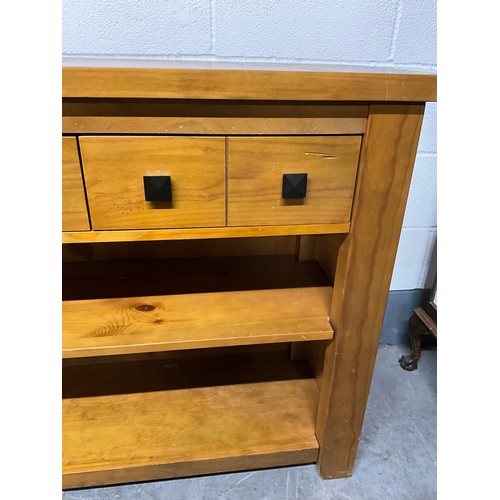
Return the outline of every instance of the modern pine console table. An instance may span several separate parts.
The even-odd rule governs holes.
[[[315,462],[323,479],[350,476],[353,471],[426,101],[436,101],[436,76],[366,68],[287,65],[234,65],[219,63],[93,61],[82,64],[69,61],[63,64],[62,144],[63,338],[63,488],[74,488]]]

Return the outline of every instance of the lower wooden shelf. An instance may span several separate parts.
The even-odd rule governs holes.
[[[64,368],[63,384],[63,488],[71,488],[141,481],[219,472],[315,462],[318,452],[315,427],[319,395],[316,383],[303,363],[289,361],[286,351],[186,358],[70,366]]]

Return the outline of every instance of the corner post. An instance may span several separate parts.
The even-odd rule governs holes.
[[[336,335],[326,349],[316,430],[320,446],[318,468],[323,478],[347,477],[352,474],[362,427],[371,381],[404,214],[425,106],[422,102],[416,104],[374,104],[370,106],[368,122],[361,152],[356,189],[352,210],[351,231],[339,250],[330,315],[330,320]]]

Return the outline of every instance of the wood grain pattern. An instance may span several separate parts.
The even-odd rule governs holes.
[[[141,229],[225,226],[225,139],[220,137],[166,137],[114,136],[100,137],[86,136],[80,138],[81,152],[93,229]],[[143,179],[147,175],[171,175],[173,202],[157,203],[145,202]]]
[[[228,226],[274,225],[343,223],[349,222],[361,140],[360,136],[316,136],[291,138],[285,137],[267,137],[263,138],[247,137],[228,139]],[[288,173],[308,173],[306,198],[298,200],[286,200],[282,198],[282,177]]]
[[[260,290],[104,299],[63,301],[63,357],[79,357],[213,347],[326,339],[333,338],[333,332],[328,321],[328,309],[331,298],[331,287],[310,287],[272,290]]]
[[[318,224],[279,226],[230,227],[185,229],[145,230],[127,230],[76,232],[63,232],[62,237],[62,243],[87,243],[110,242],[174,240],[214,238],[234,238],[280,236],[317,234],[325,234],[348,233],[350,229],[350,223],[338,223],[334,224]]]
[[[310,463],[316,461],[318,445],[314,433],[314,426],[319,394],[313,379],[307,377],[298,366],[273,355],[245,357],[234,356],[142,363],[126,363],[74,368],[64,371],[63,406],[63,488],[70,488],[156,479],[300,463]]]
[[[94,68],[76,64],[63,68],[63,132],[80,136],[92,218],[98,222],[94,228],[63,230],[63,243],[69,243],[63,275],[63,327],[63,487],[68,488],[103,485],[254,468],[315,462],[324,478],[347,477],[353,471],[424,110],[424,102],[436,100],[437,77],[393,69],[333,67],[326,65],[236,64],[226,62],[136,61],[132,66],[100,60]],[[281,205],[281,174],[276,192],[270,193],[275,169],[303,166],[304,155],[318,166],[339,161],[329,149],[334,142],[348,144],[350,170],[339,175],[326,169],[304,202]],[[167,173],[164,164],[175,166],[174,209],[143,204],[142,175]],[[206,255],[245,254],[245,238],[254,238],[247,251],[260,257],[224,257],[206,264]],[[169,267],[158,260],[186,253],[194,257],[190,263],[171,260]],[[240,168],[235,178],[232,145],[240,145]],[[148,266],[133,258],[149,258]],[[288,254],[262,257],[263,252]],[[277,239],[264,244],[263,236]]]
[[[62,137],[62,231],[82,231],[89,230],[90,228],[84,189],[76,140],[76,137]]]
[[[362,134],[365,128],[368,107],[364,105],[344,105],[327,103],[290,102],[285,104],[271,101],[259,102],[216,100],[114,99],[63,99],[63,132],[71,133],[186,134],[230,135],[315,134]]]
[[[330,317],[336,336],[326,349],[316,432],[320,446],[318,466],[323,478],[344,477],[352,474],[367,401],[400,233],[424,109],[423,105],[394,105],[375,105],[371,107],[367,132],[361,156],[358,183],[353,209],[352,230],[340,248],[337,265]]]
[[[83,116],[62,117],[62,133],[87,134],[107,133],[142,134],[162,134],[183,135],[187,134],[228,135],[282,135],[333,134],[361,134],[365,128],[366,118],[360,118],[223,118],[145,117]]]
[[[246,65],[247,69],[234,70],[230,69],[193,69],[197,64],[193,62],[190,68],[161,68],[73,67],[65,66],[62,71],[63,89],[63,97],[211,99],[301,100],[320,101],[324,100],[337,101],[435,101],[437,92],[436,75],[426,74],[399,73],[394,70],[390,73],[359,67],[357,72],[350,72],[343,67],[329,68],[323,65],[324,71],[313,71],[310,65],[302,66],[306,71],[282,71],[278,69],[290,69],[285,65],[275,65],[273,70],[254,70],[250,64]]]
[[[311,440],[305,443],[294,443],[289,447],[301,449],[286,449],[288,446],[275,446],[279,450],[269,452],[260,450],[258,446],[253,446],[251,450],[236,456],[230,456],[231,450],[222,449],[221,454],[229,457],[207,458],[201,453],[200,458],[185,456],[181,462],[172,462],[172,456],[167,454],[159,460],[162,462],[140,466],[127,466],[127,460],[122,460],[125,465],[119,464],[106,469],[106,463],[91,470],[64,472],[62,480],[63,489],[71,489],[169,479],[220,473],[308,464],[316,463],[318,453],[318,445]],[[134,428],[134,438],[143,439],[143,435]],[[144,425],[150,425],[150,421],[146,417],[140,422]],[[158,437],[164,439],[171,435],[159,432]],[[283,387],[278,387],[276,391],[287,390]],[[297,411],[297,420],[303,418]],[[117,411],[122,411],[122,407],[117,407]],[[212,432],[218,432],[218,428],[214,428]],[[233,399],[229,393],[228,400]],[[127,423],[131,417],[127,415]],[[72,446],[69,440],[67,446]],[[207,434],[211,431],[203,430]],[[315,382],[309,382],[309,386]],[[228,411],[228,417],[232,416]],[[157,460],[154,455],[152,459]]]

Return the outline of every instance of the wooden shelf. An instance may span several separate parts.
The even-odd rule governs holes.
[[[317,262],[298,262],[292,255],[279,256],[103,262],[94,263],[66,264],[63,273],[63,296],[67,299],[80,299],[63,301],[63,358],[87,357],[230,346],[332,339],[333,331],[328,319],[332,289]]]
[[[63,488],[69,488],[113,484],[272,466],[315,462],[318,454],[315,426],[319,395],[318,389],[305,366],[288,360],[286,352],[265,353],[180,359],[174,362],[161,360],[68,367],[63,370]]]
[[[121,354],[240,345],[333,339],[333,331],[328,320],[328,314],[331,297],[331,287],[302,288],[211,293],[67,301],[63,303],[63,358]]]

